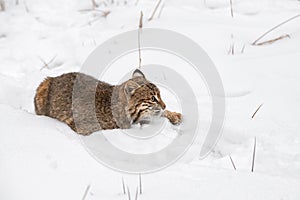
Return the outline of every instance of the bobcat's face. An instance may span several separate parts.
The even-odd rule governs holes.
[[[136,70],[133,74],[133,77],[125,83],[124,91],[127,99],[128,104],[126,109],[131,118],[132,123],[146,124],[150,123],[152,118],[156,116],[160,116],[162,112],[166,106],[164,102],[163,102],[161,98],[159,89],[152,83],[146,80],[144,75],[140,70]]]

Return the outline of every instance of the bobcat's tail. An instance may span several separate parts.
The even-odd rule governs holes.
[[[50,105],[49,99],[49,95],[52,79],[53,78],[48,77],[39,85],[36,91],[36,94],[34,98],[35,110],[36,114],[41,115],[45,115],[49,114],[49,103]]]

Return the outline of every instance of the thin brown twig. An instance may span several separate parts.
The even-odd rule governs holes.
[[[241,54],[243,54],[245,49],[245,46],[247,45],[244,44],[241,50]]]
[[[131,200],[131,196],[130,191],[128,186],[127,184],[127,188],[128,200]]]
[[[5,11],[6,8],[4,0],[0,0],[0,11]]]
[[[39,58],[42,63],[43,61],[44,66],[40,69],[40,71],[45,68],[49,68],[49,65],[54,61],[57,56],[56,54],[49,62],[45,62],[41,57],[37,57]]]
[[[142,181],[141,174],[139,174],[139,193],[142,194]]]
[[[300,17],[300,14],[298,14],[284,21],[270,29],[255,40],[252,44],[252,45],[256,45],[259,40],[260,40],[265,36],[274,30],[283,25],[289,22],[290,21],[291,21],[299,17]]]
[[[138,44],[139,60],[139,70],[141,67],[141,61],[142,63],[141,54],[141,39],[140,37],[141,31],[143,27],[143,13],[141,10],[140,15],[139,23],[138,36]]]
[[[256,153],[256,136],[254,139],[254,146],[253,150],[252,163],[251,172],[254,172],[255,159]]]
[[[257,113],[263,105],[263,102],[256,110],[253,114],[251,118],[253,119]]]
[[[28,14],[30,11],[26,2],[27,1],[22,2],[24,3],[25,10]]]
[[[231,36],[231,43],[228,51],[228,55],[234,55],[235,54],[235,50],[234,37],[232,33]]]
[[[165,6],[165,3],[163,3],[159,12],[158,17],[159,18],[160,18],[163,10]]]
[[[122,179],[122,185],[123,193],[125,196],[126,193],[125,184],[123,176]]]
[[[135,196],[135,200],[138,200],[139,188],[137,186]]]
[[[276,38],[262,42],[255,44],[258,46],[269,44],[271,44],[279,40],[287,38],[290,38],[290,35],[289,34],[285,34],[285,35],[280,36]]]
[[[236,167],[232,158],[230,154],[229,157],[231,161],[232,167],[233,165],[234,170],[236,170]]]
[[[92,2],[92,8],[94,9],[98,7],[98,5],[95,0],[91,0]]]
[[[233,7],[232,0],[230,0],[231,14],[232,19],[234,17],[233,12]]]
[[[156,12],[158,8],[161,3],[162,0],[158,0],[156,5],[153,11],[151,17],[147,20],[150,21],[153,19]]]
[[[235,53],[234,47],[235,49],[234,43],[232,43],[229,48],[228,53],[228,55],[234,55]]]
[[[99,12],[103,13],[106,12],[106,11],[98,9],[81,9],[77,11],[82,12],[93,12],[91,11]]]
[[[77,11],[82,12],[99,12],[103,14],[100,16],[105,18],[112,12],[108,10],[93,9],[82,9]]]

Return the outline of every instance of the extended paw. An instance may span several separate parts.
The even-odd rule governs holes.
[[[167,118],[173,125],[177,125],[181,123],[182,121],[182,115],[181,113],[173,112],[166,110],[165,110],[163,114],[163,116]]]

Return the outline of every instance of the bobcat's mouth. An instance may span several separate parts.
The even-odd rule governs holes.
[[[153,115],[156,116],[160,116],[162,113],[162,109],[153,109]]]
[[[140,111],[142,110],[139,111],[137,116],[135,120],[133,120],[133,123],[136,124],[138,123],[142,125],[143,124],[150,124],[153,119],[153,118],[160,117],[163,111],[162,109],[158,108],[153,108],[144,110]]]

